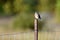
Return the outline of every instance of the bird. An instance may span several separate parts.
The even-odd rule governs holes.
[[[39,13],[37,12],[35,12],[35,18],[37,19],[41,19],[41,17]]]

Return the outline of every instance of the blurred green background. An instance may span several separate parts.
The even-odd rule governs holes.
[[[54,20],[53,21],[55,21],[56,23],[60,23],[60,0],[0,0],[0,19],[2,17],[6,19],[6,18],[10,20],[13,19],[13,21],[10,21],[10,24],[9,25],[5,25],[6,27],[4,27],[4,30],[6,28],[10,29],[11,27],[12,29],[19,29],[20,30],[21,29],[25,30],[25,29],[30,29],[30,30],[33,30],[34,29],[34,13],[35,11],[39,11],[39,12],[51,12],[52,15],[54,15]],[[41,30],[43,25],[44,25],[44,21],[43,22],[39,21],[39,30]],[[9,28],[8,27],[9,26]],[[10,18],[10,19],[9,18]],[[12,23],[11,22],[12,22]]]

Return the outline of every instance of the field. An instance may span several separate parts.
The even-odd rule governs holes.
[[[0,18],[0,40],[34,40],[34,32],[31,32],[27,31],[29,32],[25,32],[21,33],[20,31],[12,31],[11,27],[10,23],[11,24],[13,19],[11,18]],[[38,39],[41,40],[60,40],[59,36],[60,38],[60,32],[49,32],[45,31],[47,32],[39,32],[38,35]]]

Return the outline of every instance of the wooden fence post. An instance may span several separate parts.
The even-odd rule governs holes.
[[[38,19],[34,19],[34,40],[38,40]]]
[[[41,19],[40,14],[37,12],[35,12],[34,19],[34,40],[38,40],[38,19]]]

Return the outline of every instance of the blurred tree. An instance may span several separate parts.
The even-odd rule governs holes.
[[[59,24],[60,22],[60,0],[55,0],[57,1],[56,6],[55,12],[56,14],[55,13],[56,19],[55,19]]]
[[[35,7],[37,4],[38,3],[37,0],[15,0],[14,5],[15,3],[15,9],[21,12],[31,12],[35,11]]]
[[[32,24],[33,22],[32,21],[33,18],[31,17],[32,14],[30,14],[30,12],[34,12],[34,11],[50,11],[50,12],[54,12],[55,9],[55,3],[56,3],[56,0],[0,0],[0,2],[1,4],[4,5],[4,9],[6,13],[8,13],[8,15],[14,14],[13,15],[17,13],[18,14],[17,12],[21,13],[20,15],[18,15],[18,19],[15,20],[18,20],[18,24],[17,25],[19,24],[19,27],[20,27],[20,23],[22,26],[27,26],[28,27],[28,26],[32,26]],[[29,14],[27,15],[27,12],[29,12]],[[28,21],[28,19],[30,19],[31,18],[31,20]],[[21,16],[21,15],[24,15],[24,16]],[[59,2],[57,4],[59,4]],[[0,8],[2,8],[2,6]],[[57,8],[59,7],[57,6]],[[31,16],[29,17],[29,15]],[[25,24],[25,23],[27,23]],[[29,24],[29,23],[31,23]],[[58,10],[58,9],[57,9]],[[26,16],[27,16],[27,17]],[[29,18],[28,17],[29,17]],[[26,19],[25,19],[26,18]],[[27,24],[28,24],[28,25]],[[16,26],[17,27],[17,26]]]
[[[7,0],[7,1],[4,6],[4,10],[6,14],[7,15],[14,15],[15,14],[14,11],[14,0]]]
[[[3,8],[1,3],[0,6],[0,15],[3,11]]]
[[[9,0],[10,4],[10,7],[11,13],[15,14],[14,13],[14,0]]]
[[[3,6],[7,1],[8,0],[6,0],[0,0],[0,16],[4,14],[3,11],[4,13]]]
[[[38,8],[38,10],[42,11],[46,11],[49,12],[47,11],[53,12],[55,9],[56,0],[39,0],[39,5],[37,6]]]
[[[33,27],[33,21],[34,17],[33,19],[33,13],[31,13],[35,11],[37,7],[36,7],[38,3],[37,1],[39,0],[15,0],[14,4],[15,2],[15,9],[17,10],[14,10],[20,12],[19,16],[18,14],[16,20],[14,22],[14,28],[25,28],[23,29],[27,28],[25,29],[29,28],[33,29],[34,25]],[[28,20],[29,20],[29,21],[28,22]]]
[[[39,11],[48,11],[48,4],[49,0],[40,0],[38,1],[39,5],[37,6]]]
[[[56,0],[49,0],[48,7],[49,5],[49,11],[53,13],[55,13],[56,4]]]
[[[15,0],[14,3],[14,11],[18,12],[22,12],[23,8],[23,4],[22,1],[24,0]]]
[[[30,5],[30,10],[28,11],[34,11],[38,8],[36,7],[38,4],[38,0],[24,0],[23,2],[26,6],[26,4],[29,5]]]
[[[8,0],[0,0],[0,4],[5,4],[7,1]]]

